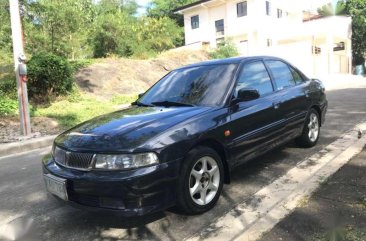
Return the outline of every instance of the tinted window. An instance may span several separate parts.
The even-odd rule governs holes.
[[[273,89],[269,75],[264,65],[261,61],[257,61],[259,62],[255,62],[246,64],[240,74],[238,82],[236,88],[236,93],[235,93],[237,96],[237,93],[240,89],[245,88],[256,89],[259,93],[260,95],[264,95],[273,92]]]
[[[293,77],[297,85],[298,84],[304,82],[303,78],[301,76],[296,70],[291,67],[290,67]]]
[[[247,1],[243,1],[245,2],[241,2],[237,3],[237,17],[247,16]]]
[[[288,65],[281,61],[266,61],[267,64],[272,73],[275,82],[277,86],[277,90],[279,90],[295,85],[296,83],[290,70],[288,66]]]
[[[191,18],[191,25],[192,29],[200,28],[199,27],[199,16],[197,15],[193,16]]]
[[[223,65],[213,65],[190,67],[176,70],[171,72],[163,78],[149,90],[146,93],[139,101],[145,104],[151,104],[152,102],[171,101],[201,106],[216,106],[221,105],[226,94],[229,84],[232,79],[236,64],[227,64]]]

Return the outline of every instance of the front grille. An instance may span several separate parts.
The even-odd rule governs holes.
[[[91,168],[93,156],[95,154],[85,153],[79,153],[66,151],[60,148],[56,147],[55,147],[53,155],[56,162],[57,163],[63,166],[64,166],[77,169],[87,169]]]

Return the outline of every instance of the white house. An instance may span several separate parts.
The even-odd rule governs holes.
[[[309,75],[318,75],[324,73],[351,73],[351,17],[337,16],[323,18],[304,10],[304,5],[299,4],[303,1],[285,0],[201,0],[177,9],[176,13],[184,15],[185,42],[187,47],[193,47],[208,46],[213,49],[225,39],[229,39],[235,43],[242,55],[253,55],[264,54],[282,57],[299,66]]]

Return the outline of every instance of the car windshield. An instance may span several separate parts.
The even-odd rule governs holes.
[[[217,106],[222,104],[224,98],[235,70],[237,64],[224,64],[220,65],[206,65],[190,67],[174,70],[164,77],[144,94],[138,101],[142,105],[167,106]]]

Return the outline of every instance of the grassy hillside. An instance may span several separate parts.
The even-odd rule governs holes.
[[[145,60],[140,60],[117,58],[109,58],[96,60],[94,63],[87,67],[80,70],[76,75],[76,82],[82,91],[95,96],[110,99],[117,95],[133,94],[140,93],[146,90],[158,80],[170,71],[178,67],[189,64],[209,59],[208,53],[204,51],[167,51],[156,58]]]

